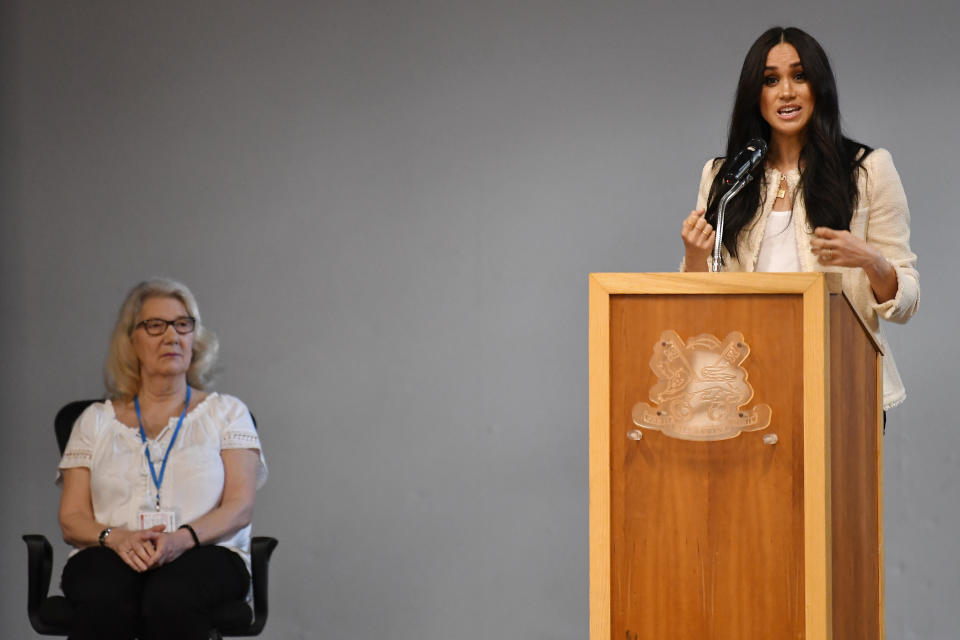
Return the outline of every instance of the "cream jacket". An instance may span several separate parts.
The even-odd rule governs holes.
[[[793,221],[802,271],[833,271],[842,273],[843,290],[883,349],[883,369],[884,381],[883,406],[885,410],[900,404],[905,399],[906,393],[879,318],[903,324],[917,312],[919,297],[919,276],[916,267],[917,257],[910,249],[910,215],[901,181],[888,150],[876,149],[864,160],[858,181],[859,199],[857,208],[851,220],[850,231],[877,249],[895,267],[898,283],[897,296],[886,302],[878,304],[863,268],[821,266],[811,251],[812,228],[807,221],[802,195],[796,188],[800,178],[798,170],[786,173],[788,187],[794,191]],[[766,169],[764,177],[765,196],[759,215],[741,233],[738,259],[733,259],[723,248],[724,270],[754,272],[761,244],[782,174],[776,169]],[[715,172],[712,159],[703,168],[697,203],[697,209],[704,209]]]

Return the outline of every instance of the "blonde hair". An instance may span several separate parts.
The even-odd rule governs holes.
[[[156,297],[173,298],[179,300],[196,322],[191,362],[187,375],[187,383],[198,389],[205,389],[213,375],[219,347],[217,337],[203,326],[195,297],[185,285],[172,279],[153,278],[136,285],[127,295],[120,309],[111,337],[104,369],[104,378],[108,395],[113,399],[129,400],[139,392],[141,382],[139,361],[133,345],[132,336],[136,326],[138,315],[147,299]]]

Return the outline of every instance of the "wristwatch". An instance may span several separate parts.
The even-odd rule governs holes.
[[[98,538],[99,544],[102,548],[106,546],[106,539],[112,531],[112,527],[108,527],[100,532]]]

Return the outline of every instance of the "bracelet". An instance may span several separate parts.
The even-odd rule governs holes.
[[[196,547],[200,547],[200,542],[198,536],[196,532],[192,526],[188,524],[183,524],[177,529],[187,529],[189,532],[194,542]]]
[[[100,532],[98,538],[99,545],[102,547],[106,547],[106,539],[112,531],[112,527],[108,527]]]

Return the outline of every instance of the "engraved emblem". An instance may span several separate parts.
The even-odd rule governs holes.
[[[658,431],[675,438],[700,441],[721,440],[737,437],[741,432],[764,429],[769,425],[771,417],[770,405],[761,404],[749,409],[740,409],[753,397],[753,389],[747,381],[747,372],[741,365],[751,351],[740,332],[730,332],[722,341],[710,334],[700,334],[684,342],[675,331],[666,330],[654,346],[650,366],[660,380],[651,388],[649,396],[655,407],[641,401],[634,406],[632,412],[633,421],[637,426]]]

